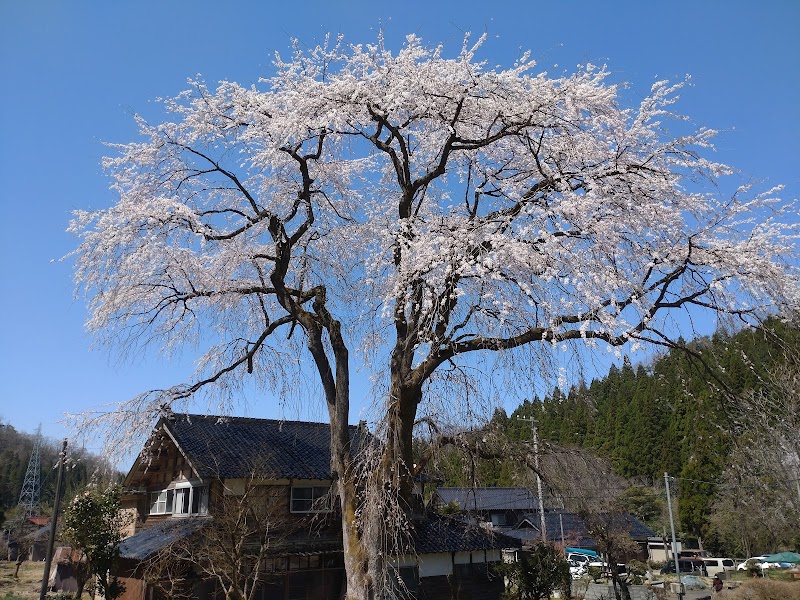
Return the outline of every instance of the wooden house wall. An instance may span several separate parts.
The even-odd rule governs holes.
[[[417,600],[449,600],[458,599],[481,600],[498,600],[502,597],[504,590],[504,585],[501,578],[488,579],[484,577],[475,576],[471,577],[438,576],[434,577],[421,578],[416,596]]]
[[[150,493],[168,488],[170,484],[188,481],[196,481],[198,477],[193,470],[190,462],[182,454],[168,436],[162,435],[161,439],[154,444],[149,457],[140,459],[126,482],[129,491],[122,499],[122,509],[129,514],[128,520],[130,524],[125,533],[131,535],[140,530],[173,517],[169,514],[160,515],[150,514]],[[329,486],[331,481],[317,480],[305,480],[293,481],[285,479],[257,482],[266,500],[273,502],[276,518],[288,521],[304,522],[314,517],[319,522],[321,514],[317,513],[308,514],[292,513],[290,503],[292,485],[315,486]],[[225,495],[241,493],[248,484],[246,479],[228,479],[223,482],[219,479],[211,479],[209,490],[209,514],[213,514],[221,498]],[[335,514],[336,503],[333,504]]]

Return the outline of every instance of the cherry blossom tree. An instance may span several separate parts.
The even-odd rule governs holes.
[[[316,372],[331,421],[332,468],[341,507],[349,598],[369,598],[381,588],[388,536],[377,530],[401,518],[410,504],[412,473],[412,433],[418,419],[457,413],[453,398],[481,391],[480,376],[472,369],[483,356],[509,368],[534,369],[551,349],[570,343],[590,348],[672,344],[670,313],[704,311],[755,323],[762,315],[799,305],[794,206],[775,189],[759,194],[744,187],[728,198],[715,185],[733,170],[709,158],[714,130],[694,130],[672,109],[682,85],[658,81],[638,106],[626,107],[606,69],[588,65],[560,78],[537,72],[527,53],[509,68],[491,67],[477,57],[482,39],[451,57],[411,35],[396,54],[383,44],[347,46],[340,40],[276,61],[275,75],[249,88],[226,80],[213,89],[196,80],[185,93],[163,102],[167,114],[156,124],[137,116],[141,140],[115,146],[105,165],[118,198],[110,209],[77,213],[70,229],[81,237],[75,255],[77,283],[90,305],[89,329],[117,348],[200,349],[196,379],[173,388],[146,392],[108,414],[86,416],[85,424],[103,424],[112,438],[150,427],[155,416],[203,392],[228,403],[245,384],[275,390],[310,368]],[[353,353],[373,377],[376,401],[382,408],[372,428],[380,447],[370,447],[369,469],[360,469],[349,448],[350,378]]]

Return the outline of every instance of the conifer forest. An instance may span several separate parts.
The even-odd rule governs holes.
[[[542,447],[544,479],[548,481],[548,456],[552,464],[547,490],[550,505],[578,511],[613,500],[661,533],[669,532],[663,474],[669,473],[681,537],[702,542],[706,548],[721,555],[743,556],[783,544],[791,547],[800,541],[800,494],[798,466],[795,461],[800,424],[798,413],[797,369],[791,358],[798,350],[798,330],[774,321],[772,332],[747,330],[732,334],[721,331],[665,353],[646,364],[633,364],[627,356],[620,367],[612,366],[606,376],[562,390],[556,387],[544,397],[526,400],[509,414],[498,408],[482,434],[491,432],[509,444],[531,441],[530,417],[536,419]],[[467,450],[451,447],[443,452],[437,464],[445,485],[533,485],[531,471],[514,458],[497,459],[485,456],[466,460]],[[584,481],[575,457],[585,466],[588,455],[596,481]],[[566,487],[553,480],[565,473],[576,480]]]
[[[0,525],[6,520],[15,518],[18,503],[36,438],[35,434],[16,430],[11,424],[0,422]],[[70,448],[64,476],[64,495],[70,499],[76,492],[84,488],[93,478],[108,476],[109,469],[106,461],[82,449]],[[56,488],[58,455],[61,447],[59,441],[43,439],[40,449],[39,474],[40,492],[39,514],[47,516],[51,514]]]

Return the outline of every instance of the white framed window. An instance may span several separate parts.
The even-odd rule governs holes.
[[[173,512],[174,493],[173,490],[161,490],[161,491],[150,492],[150,514],[168,514]]]
[[[208,487],[203,485],[193,485],[189,483],[177,485],[175,489],[174,515],[184,515],[207,514],[208,506]]]
[[[151,492],[150,497],[150,514],[162,514],[185,515],[208,514],[208,486],[185,483],[178,484],[175,488]]]
[[[297,513],[327,512],[331,510],[329,490],[329,486],[293,486],[291,489],[290,512]]]

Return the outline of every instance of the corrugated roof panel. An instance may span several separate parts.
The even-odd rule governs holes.
[[[212,517],[190,517],[188,518],[174,518],[163,521],[145,529],[122,541],[119,549],[121,558],[126,559],[144,560],[158,551],[173,543],[186,538],[199,531],[211,522]]]

